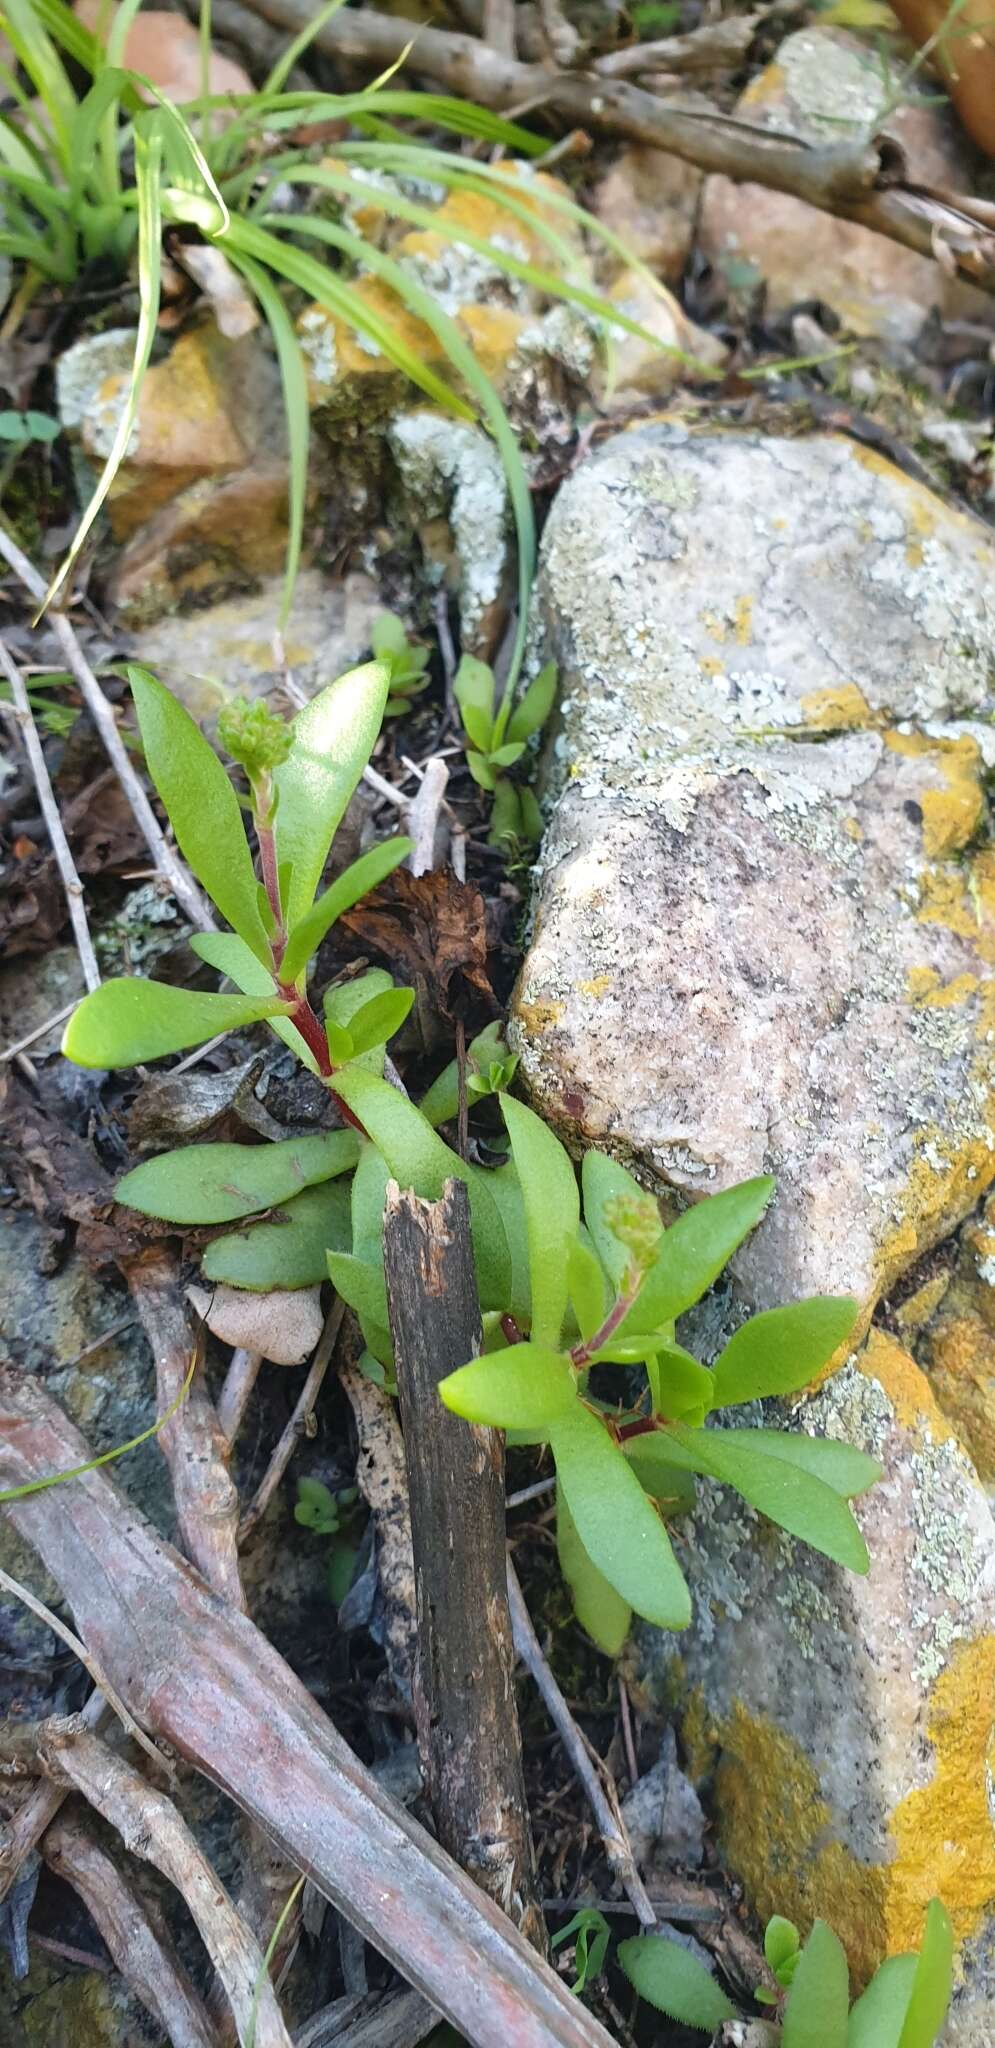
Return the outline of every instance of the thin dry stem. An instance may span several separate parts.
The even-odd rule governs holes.
[[[12,699],[12,716],[20,731],[28,757],[52,851],[63,885],[73,931],[87,988],[91,992],[100,985],[101,978],[87,922],[83,889],[64,830],[22,675],[0,637],[0,665],[9,683]]]
[[[261,1519],[306,1428],[307,1419],[313,1408],[333,1354],[344,1311],[344,1305],[337,1297],[329,1311],[306,1379],[292,1414],[274,1449],[266,1472],[249,1507],[238,1524],[237,1540],[240,1547],[248,1541]]]
[[[449,772],[444,760],[438,756],[432,756],[425,765],[425,771],[410,807],[408,822],[408,829],[414,843],[407,865],[414,876],[420,876],[436,867],[436,842],[440,815],[447,786]]]
[[[239,1347],[233,1351],[217,1404],[218,1422],[229,1444],[233,1444],[243,1421],[246,1409],[263,1362],[262,1354]]]
[[[0,1903],[7,1896],[25,1860],[37,1846],[59,1811],[65,1798],[65,1790],[44,1779],[37,1784],[17,1809],[0,1827]],[[113,1711],[100,1690],[92,1692],[79,1717],[87,1728],[97,1732],[107,1724]]]
[[[588,1799],[610,1863],[644,1928],[651,1929],[657,1925],[657,1915],[637,1870],[613,1784],[602,1761],[595,1762],[544,1655],[529,1614],[513,1562],[508,1558],[508,1593],[516,1651],[532,1675]],[[604,1782],[607,1777],[611,1788],[610,1797]]]
[[[121,738],[112,709],[86,657],[70,621],[62,611],[52,610],[47,616],[101,740],[114,767],[157,869],[194,927],[207,932],[216,929],[215,922],[182,860],[166,840]],[[7,531],[0,525],[0,555],[39,604],[47,593],[42,579]]]

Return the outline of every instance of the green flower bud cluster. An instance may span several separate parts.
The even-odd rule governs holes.
[[[229,701],[220,712],[218,720],[218,737],[226,752],[245,768],[250,781],[261,779],[287,759],[292,743],[291,729],[285,720],[269,711],[263,701],[250,703],[242,696]]]
[[[604,1217],[607,1227],[628,1252],[639,1272],[645,1273],[655,1261],[663,1230],[656,1203],[651,1196],[619,1194],[605,1204]]]

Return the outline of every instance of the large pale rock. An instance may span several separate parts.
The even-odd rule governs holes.
[[[858,1982],[887,1954],[917,1946],[928,1900],[942,1895],[962,1945],[963,1978],[944,2048],[990,2048],[995,2003],[991,1950],[995,1921],[995,1830],[991,1819],[989,1762],[995,1699],[995,1525],[973,1469],[932,1399],[926,1380],[894,1340],[875,1331],[866,1351],[805,1405],[800,1420],[806,1430],[861,1445],[885,1462],[887,1478],[856,1505],[873,1563],[866,1579],[843,1572],[756,1517],[728,1492],[705,1481],[696,1511],[679,1530],[680,1556],[694,1595],[695,1622],[680,1639],[648,1631],[633,1652],[638,1682],[652,1697],[677,1699],[693,1775],[711,1785],[723,1854],[762,1915],[781,1911],[806,1925],[819,1913],[840,1932]]]
[[[849,330],[900,345],[912,345],[934,306],[947,316],[992,321],[991,299],[949,277],[940,265],[866,229],[826,214],[793,197],[756,185],[714,176],[705,181],[697,236],[701,253],[735,283],[751,271],[766,282],[768,308],[777,313],[808,299],[828,304]],[[946,106],[905,104],[879,119],[887,94],[878,55],[870,43],[830,27],[805,27],[780,44],[776,60],[749,84],[736,110],[749,123],[793,133],[814,146],[830,146],[884,132],[901,146],[916,182],[955,190],[970,189],[971,173],[952,113]]]
[[[623,242],[627,251],[641,259],[669,284],[679,284],[690,252],[703,179],[700,170],[661,150],[632,143],[614,154],[611,164],[593,192],[591,207],[603,226]],[[605,256],[606,268],[612,258]]]
[[[995,956],[995,856],[977,841],[985,820],[983,772],[995,659],[995,539],[887,464],[837,437],[789,442],[656,426],[616,438],[562,488],[547,528],[539,588],[540,617],[564,678],[558,797],[542,851],[535,928],[516,994],[513,1031],[529,1089],[570,1143],[603,1145],[691,1199],[765,1170],[778,1176],[778,1200],[735,1264],[740,1290],[755,1307],[814,1292],[853,1292],[868,1313],[877,1295],[971,1208],[995,1173],[991,962]]]

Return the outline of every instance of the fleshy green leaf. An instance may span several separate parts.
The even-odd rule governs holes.
[[[768,1922],[765,1930],[763,1946],[765,1959],[771,1971],[775,1974],[796,1957],[800,1948],[800,1936],[797,1927],[783,1916],[775,1915]]]
[[[870,1569],[865,1541],[844,1499],[831,1487],[795,1465],[757,1451],[751,1443],[751,1430],[698,1430],[676,1422],[667,1433],[672,1443],[699,1461],[696,1469],[734,1487],[749,1505],[826,1556],[861,1575]]]
[[[710,1974],[687,1949],[666,1937],[650,1935],[632,1938],[620,1943],[617,1952],[619,1962],[640,1996],[669,2017],[687,2026],[711,2033],[726,2021],[737,2017],[737,2010]]]
[[[564,1355],[536,1342],[525,1342],[475,1359],[451,1373],[439,1383],[439,1393],[446,1406],[469,1421],[493,1427],[532,1431],[543,1429],[577,1401],[577,1380]]]
[[[952,1987],[953,1951],[953,1931],[949,1916],[939,1899],[934,1898],[928,1907],[924,1940],[918,1958],[913,1988],[898,2048],[932,2048],[941,2030],[949,2005]]]
[[[620,1196],[643,1201],[646,1192],[619,1162],[594,1149],[585,1153],[582,1166],[582,1182],[585,1223],[613,1288],[618,1291],[629,1262],[628,1252],[605,1223],[605,1208]]]
[[[607,1302],[605,1279],[601,1264],[588,1244],[576,1236],[568,1249],[567,1277],[569,1298],[581,1337],[586,1341],[599,1329],[605,1317]]]
[[[690,1598],[661,1519],[603,1423],[579,1401],[550,1427],[550,1438],[562,1492],[584,1550],[618,1593],[644,1618],[668,1629],[684,1629],[691,1619]]]
[[[847,2048],[901,2048],[904,2026],[916,1978],[917,1958],[912,1955],[900,1955],[889,1959],[882,1965],[852,2009],[848,2020]]]
[[[351,1253],[329,1251],[327,1255],[327,1271],[333,1285],[342,1298],[364,1321],[382,1330],[388,1329],[388,1318],[385,1275],[382,1260],[377,1264],[368,1263]]]
[[[702,1200],[685,1212],[664,1232],[658,1256],[623,1327],[625,1332],[653,1330],[671,1322],[705,1294],[741,1242],[756,1225],[774,1189],[774,1179],[764,1175]]]
[[[847,2048],[847,2023],[849,2004],[849,1982],[847,1961],[841,1943],[825,1922],[817,1919],[802,1950],[798,1966],[786,2000],[782,2028],[782,2048]]]
[[[350,865],[328,888],[290,933],[281,966],[282,976],[287,983],[295,982],[337,919],[363,896],[382,882],[410,853],[413,841],[400,835],[377,845]]]
[[[419,1103],[421,1113],[435,1127],[457,1117],[459,1104],[458,1077],[458,1062],[454,1059],[439,1074]],[[486,1074],[494,1062],[501,1063],[508,1058],[507,1048],[502,1036],[502,1026],[499,1020],[487,1026],[467,1047],[467,1066],[470,1071],[477,1070]]]
[[[483,1309],[508,1307],[511,1278],[510,1256],[503,1223],[488,1182],[492,1177],[482,1169],[470,1167],[445,1145],[412,1103],[385,1081],[353,1064],[336,1074],[335,1089],[379,1149],[402,1188],[413,1190],[427,1199],[438,1200],[449,1178],[465,1180],[470,1193],[471,1225]]]
[[[270,947],[258,909],[257,882],[235,791],[222,764],[190,715],[163,685],[144,668],[129,663],[127,671],[137,712],[148,770],[166,810],[184,858],[224,917],[263,964],[271,962]]]
[[[507,738],[514,742],[524,742],[544,725],[549,716],[556,696],[557,672],[555,663],[550,662],[543,667],[525,691],[513,711],[507,727]]]
[[[475,745],[485,752],[489,749],[493,728],[495,709],[495,685],[493,671],[488,665],[474,656],[464,654],[457,669],[453,686],[465,728]]]
[[[227,1031],[288,1012],[289,1006],[273,995],[263,998],[201,993],[162,983],[153,983],[133,976],[106,981],[84,998],[68,1022],[62,1041],[63,1055],[81,1066],[102,1069],[125,1068],[187,1049]]]
[[[276,1289],[295,1289],[318,1285],[327,1277],[327,1251],[347,1249],[351,1242],[350,1199],[348,1186],[333,1180],[305,1191],[282,1206],[274,1220],[268,1220],[215,1240],[203,1254],[202,1270],[206,1279],[264,1293]]]
[[[618,1656],[629,1633],[632,1613],[630,1605],[622,1598],[589,1558],[578,1535],[561,1490],[557,1490],[557,1542],[560,1567],[570,1590],[577,1619],[599,1649],[612,1658]]]
[[[532,1308],[532,1335],[537,1342],[557,1347],[567,1303],[569,1251],[576,1237],[579,1220],[579,1199],[574,1164],[552,1132],[535,1113],[510,1096],[502,1096],[501,1105],[524,1203],[529,1256]]]
[[[661,1412],[667,1417],[680,1419],[694,1412],[703,1416],[710,1404],[712,1392],[712,1374],[685,1350],[676,1345],[663,1346],[656,1352],[653,1377]]]
[[[821,1480],[844,1498],[853,1498],[863,1493],[881,1478],[884,1469],[879,1461],[851,1445],[834,1440],[813,1437],[803,1432],[756,1429],[749,1432],[751,1444],[766,1455],[784,1459]]]
[[[287,905],[287,924],[292,931],[311,909],[332,840],[378,737],[388,691],[390,672],[389,663],[373,662],[350,672],[329,685],[298,713],[292,724],[293,748],[273,777],[279,801],[275,830],[279,860],[293,862]]]
[[[410,1012],[414,1001],[414,990],[409,988],[392,988],[372,997],[358,1008],[347,1025],[354,1056],[384,1045],[400,1029]]]
[[[696,1496],[692,1467],[677,1464],[666,1455],[669,1438],[667,1433],[653,1431],[626,1440],[624,1448],[626,1458],[646,1492],[658,1503],[666,1515],[674,1515],[690,1511],[695,1505]]]
[[[807,1385],[846,1340],[854,1326],[858,1311],[856,1301],[845,1297],[817,1297],[756,1315],[735,1332],[715,1364],[713,1406],[720,1407],[793,1392]]]
[[[190,949],[219,973],[225,975],[247,996],[263,995],[274,990],[273,975],[256,957],[243,939],[233,933],[194,933],[189,940]],[[318,1067],[313,1055],[294,1024],[283,1014],[270,1020],[273,1031],[311,1072],[317,1075]]]
[[[347,1129],[257,1145],[209,1143],[177,1149],[136,1166],[117,1183],[115,1199],[143,1213],[188,1226],[228,1223],[282,1204],[309,1188],[349,1171],[356,1163],[360,1145],[355,1133]]]

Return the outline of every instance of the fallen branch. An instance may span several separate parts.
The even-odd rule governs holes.
[[[340,1369],[340,1379],[352,1410],[358,1441],[356,1483],[372,1518],[376,1552],[376,1566],[384,1615],[384,1647],[391,1681],[400,1700],[411,1702],[416,1646],[416,1603],[410,1517],[403,1441],[394,1403],[386,1393],[363,1374],[355,1362],[361,1347],[357,1341],[349,1345],[350,1356]]]
[[[66,1880],[82,1899],[115,1964],[168,2039],[189,2048],[215,2048],[215,2033],[205,2008],[180,1961],[162,1915],[140,1893],[120,1863],[97,1838],[82,1805],[75,1801],[48,1829],[42,1848],[46,1860],[54,1871]]]
[[[466,35],[439,30],[363,7],[343,9],[318,29],[313,45],[328,56],[380,69],[406,58],[411,71],[476,104],[500,111],[538,105],[571,124],[598,130],[666,151],[699,168],[788,193],[825,212],[859,223],[925,256],[935,256],[941,243],[959,273],[995,294],[995,234],[971,216],[969,200],[931,192],[908,177],[900,149],[890,138],[816,147],[747,124],[714,110],[674,106],[623,80],[546,70],[541,64],[520,64]],[[260,17],[295,33],[312,20],[311,0],[248,0]]]
[[[99,736],[117,774],[157,869],[195,928],[207,931],[217,927],[184,863],[169,844],[157,820],[119,732],[112,709],[82,649],[68,617],[57,609],[46,615]],[[46,590],[44,581],[4,528],[0,524],[0,555],[38,604],[44,601]]]
[[[413,1698],[423,1770],[441,1842],[541,1950],[545,1950],[545,1929],[538,1898],[514,1689],[514,1657],[505,1588],[504,1442],[498,1432],[470,1426],[444,1409],[437,1392],[439,1379],[480,1352],[482,1341],[466,1186],[453,1179],[438,1202],[428,1202],[388,1184],[384,1244],[389,1311],[406,1454],[417,1604],[418,1647]]]
[[[515,1568],[509,1556],[507,1567],[508,1595],[516,1650],[534,1679],[592,1809],[610,1865],[631,1902],[642,1927],[653,1930],[658,1924],[656,1913],[640,1877],[613,1789],[610,1798],[603,1782],[604,1765],[593,1761],[586,1743],[544,1655],[529,1614]]]
[[[438,2026],[438,2015],[416,1992],[403,1991],[383,1997],[343,1998],[314,2016],[294,2037],[294,2048],[416,2048]]]
[[[253,2023],[255,2048],[293,2048],[259,1946],[173,1803],[74,1718],[46,1723],[39,1751],[41,1763],[59,1781],[73,1785],[118,1831],[126,1848],[161,1871],[183,1897],[227,1994],[242,2044],[249,2043]]]
[[[28,758],[52,851],[63,885],[73,931],[87,989],[91,992],[100,985],[101,978],[88,926],[82,886],[62,823],[24,681],[5,644],[0,637],[0,663],[11,690],[13,720],[19,728]]]
[[[85,1644],[101,1663],[135,1717],[153,1729],[258,1822],[322,1893],[477,2048],[612,2048],[611,2038],[494,1905],[362,1767],[304,1687],[246,1616],[217,1600],[100,1470],[24,1498],[7,1512],[61,1587]],[[37,1381],[0,1366],[0,1487],[24,1484],[86,1460],[87,1444]]]
[[[0,1903],[8,1895],[24,1862],[36,1848],[63,1804],[65,1791],[46,1780],[41,1780],[0,1828]],[[88,1699],[79,1717],[87,1729],[97,1732],[105,1725],[112,1711],[103,1693],[96,1689]]]

